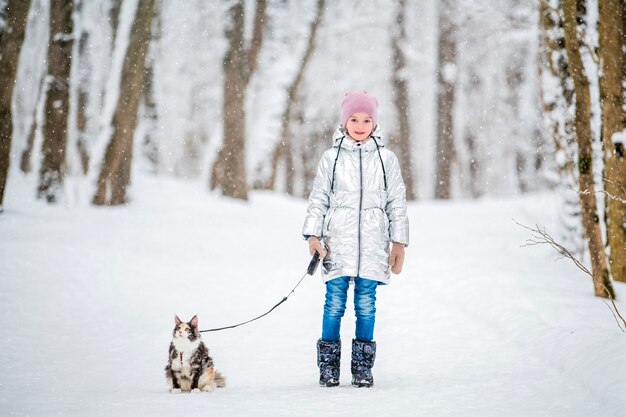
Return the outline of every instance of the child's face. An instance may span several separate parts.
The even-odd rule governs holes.
[[[373,128],[374,128],[372,118],[368,114],[361,112],[351,115],[347,122],[345,127],[350,137],[356,141],[362,141],[368,138],[372,132]]]

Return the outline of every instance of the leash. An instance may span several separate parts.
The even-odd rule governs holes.
[[[313,275],[320,261],[318,252],[316,252],[310,262],[306,272],[300,279],[287,296],[283,297],[283,299],[276,304],[268,311],[259,316],[249,320],[236,324],[228,326],[223,327],[204,330],[200,330],[199,333],[208,332],[212,332],[235,328],[250,323],[259,319],[269,314],[288,299],[294,292],[307,275]]]

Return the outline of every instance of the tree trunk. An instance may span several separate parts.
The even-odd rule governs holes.
[[[574,82],[575,102],[575,131],[578,147],[579,193],[585,234],[588,240],[588,248],[590,253],[595,292],[596,295],[604,298],[613,297],[613,293],[608,271],[597,210],[596,198],[593,175],[593,157],[589,82],[584,69],[577,32],[577,0],[563,0],[563,7],[565,43],[570,73]]]
[[[32,170],[32,163],[31,159],[33,151],[37,130],[39,127],[37,121],[37,116],[40,110],[40,103],[42,99],[42,95],[46,80],[42,79],[39,84],[39,87],[37,91],[37,99],[33,111],[32,119],[27,137],[26,145],[20,157],[20,170],[24,173],[30,173]]]
[[[626,166],[625,147],[626,133],[622,133],[621,137],[615,133],[626,132],[626,115],[624,111],[624,84],[626,80],[625,68],[626,28],[624,24],[626,5],[625,0],[600,0],[599,5],[599,53],[601,70],[600,87],[600,94],[602,113],[602,127],[604,170],[604,186],[607,196],[605,205],[607,229],[607,242],[610,249],[609,264],[613,279],[626,283],[626,202]]]
[[[322,21],[325,8],[325,0],[318,0],[316,16],[311,23],[308,39],[308,43],[297,74],[288,90],[287,105],[281,119],[282,123],[280,139],[275,148],[272,157],[272,173],[270,179],[266,188],[274,190],[275,186],[275,182],[281,158],[285,158],[286,178],[286,192],[292,196],[294,193],[294,151],[291,145],[291,137],[290,124],[297,101],[300,87],[308,65],[315,49],[316,39],[318,29]]]
[[[155,17],[156,21],[153,25],[152,39],[144,71],[144,88],[143,102],[145,129],[143,138],[141,144],[143,156],[148,160],[151,172],[158,173],[159,163],[158,124],[158,114],[157,103],[155,95],[154,75],[157,59],[160,58],[158,51],[159,49],[158,45],[160,41],[162,28],[161,23],[161,4],[158,0],[156,4]]]
[[[406,188],[406,198],[413,201],[416,197],[414,187],[414,174],[412,165],[411,144],[411,133],[409,120],[410,116],[410,101],[408,95],[409,90],[406,75],[406,58],[402,47],[407,44],[406,30],[404,17],[406,13],[406,0],[400,0],[397,6],[396,24],[392,40],[392,57],[393,63],[392,84],[394,100],[398,117],[398,131],[391,138],[391,146],[398,152],[401,169]]]
[[[6,28],[0,30],[0,213],[2,212],[5,189],[9,171],[13,124],[11,107],[13,91],[15,84],[20,51],[23,43],[28,13],[31,1],[21,0],[9,0],[0,12],[5,18]]]
[[[453,118],[456,70],[456,44],[453,20],[455,0],[442,0],[439,4],[439,47],[437,77],[438,92],[437,105],[437,118],[436,169],[435,199],[449,199],[451,195],[451,184],[452,166],[456,158],[456,153],[454,143]]]
[[[585,240],[582,225],[580,202],[578,196],[570,190],[578,186],[578,175],[576,171],[576,164],[577,146],[574,131],[574,92],[568,66],[563,35],[563,24],[557,0],[539,1],[540,23],[540,41],[538,62],[539,66],[538,70],[540,81],[540,94],[547,134],[552,140],[556,156],[556,162],[560,180],[558,189],[560,201],[560,210],[559,221],[561,225],[561,238],[569,248],[573,248],[572,252],[582,257],[585,251]]]
[[[522,99],[521,95],[524,82],[524,58],[528,55],[519,52],[521,48],[517,47],[514,55],[510,57],[510,61],[505,70],[506,76],[507,90],[505,103],[509,106],[512,115],[519,115]],[[528,175],[530,160],[530,155],[526,149],[520,144],[515,147],[515,158],[517,178],[517,182],[519,189],[522,193],[528,192],[531,187],[531,180]],[[517,144],[523,143],[530,138],[524,138],[522,132],[520,132],[520,124],[515,121],[511,121],[511,127],[510,140]],[[517,53],[520,53],[518,57]]]
[[[464,115],[464,119],[462,124],[463,128],[459,135],[465,152],[465,156],[464,160],[458,159],[459,169],[462,173],[461,182],[461,186],[465,194],[473,198],[480,198],[485,192],[484,167],[481,151],[482,131],[481,127],[485,125],[485,117],[482,111],[483,107],[483,80],[479,75],[478,69],[484,64],[477,59],[473,58],[464,63],[464,71],[466,75],[466,80],[464,84],[463,99],[464,97],[463,107],[467,109]]]
[[[88,119],[87,110],[89,95],[89,85],[91,69],[88,46],[89,46],[89,33],[87,28],[81,22],[80,29],[80,37],[78,49],[78,55],[76,58],[76,64],[78,67],[78,95],[76,127],[78,136],[76,144],[80,159],[82,174],[87,175],[89,168],[89,153],[87,147],[87,125]],[[77,13],[82,22],[84,21],[83,12],[83,2],[79,2],[77,8]]]
[[[470,190],[471,196],[474,198],[478,198],[482,196],[483,192],[482,186],[479,183],[480,173],[481,167],[479,155],[479,149],[477,145],[477,139],[472,129],[466,129],[463,139],[468,153],[468,171],[470,180],[468,185]]]
[[[223,147],[219,150],[211,172],[211,189],[220,188],[225,196],[247,200],[248,192],[245,162],[245,140],[246,136],[245,127],[245,92],[250,79],[256,68],[263,37],[263,33],[266,20],[266,12],[267,4],[266,0],[259,0],[256,4],[256,8],[252,40],[248,49],[244,49],[244,35],[245,23],[244,4],[243,0],[239,0],[231,6],[229,11],[230,21],[226,26],[225,35],[229,45],[223,60],[224,79],[223,98]]]
[[[110,143],[108,145],[98,181],[97,191],[93,199],[93,204],[100,205],[121,205],[127,202],[126,192],[130,181],[133,142],[133,138],[137,123],[137,116],[143,88],[144,68],[151,35],[151,26],[155,8],[154,7],[155,0],[140,0],[137,9],[123,66],[118,103],[113,119],[113,131]]]
[[[122,0],[110,0],[109,7],[109,18],[111,29],[111,50],[115,50],[115,45],[119,23],[119,19],[121,7]]]
[[[26,174],[32,172],[32,166],[31,157],[34,144],[37,127],[37,122],[34,116],[32,122],[29,127],[29,132],[27,136],[27,140],[26,147],[22,152],[20,159],[20,170]],[[36,113],[36,105],[34,113]]]
[[[146,123],[146,128],[142,142],[142,153],[149,162],[151,172],[157,173],[159,164],[159,146],[157,141],[158,119],[158,114],[157,105],[154,88],[154,76],[155,60],[150,58],[146,65],[144,77],[144,97],[143,101],[144,115]]]
[[[69,107],[69,85],[72,60],[73,34],[73,26],[72,13],[74,9],[73,0],[52,0],[50,4],[50,37],[48,51],[48,71],[46,87],[47,91],[45,106],[44,117],[42,152],[42,161],[39,174],[38,198],[44,198],[50,203],[55,203],[60,198],[65,172],[65,161]]]
[[[245,161],[245,90],[247,85],[244,68],[247,64],[245,57],[245,51],[243,47],[244,39],[244,7],[243,2],[239,0],[230,10],[232,20],[226,32],[226,37],[229,42],[229,48],[223,60],[224,75],[223,98],[223,147],[219,150],[215,164],[216,185],[220,187],[225,196],[247,200],[247,191]]]

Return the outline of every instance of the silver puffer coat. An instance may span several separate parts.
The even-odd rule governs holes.
[[[355,141],[338,128],[333,137],[333,147],[324,153],[319,163],[303,228],[303,236],[319,236],[330,250],[323,262],[322,275],[325,282],[341,276],[359,277],[389,283],[390,271],[388,260],[391,242],[409,245],[409,234],[405,190],[398,160],[393,152],[385,148],[378,126],[370,138],[362,142]]]

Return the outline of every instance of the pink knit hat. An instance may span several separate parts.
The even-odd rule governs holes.
[[[342,109],[341,124],[345,127],[348,120],[353,114],[361,112],[365,113],[371,117],[374,126],[376,126],[377,118],[378,100],[373,96],[368,94],[364,91],[350,91],[346,93],[341,105]]]

